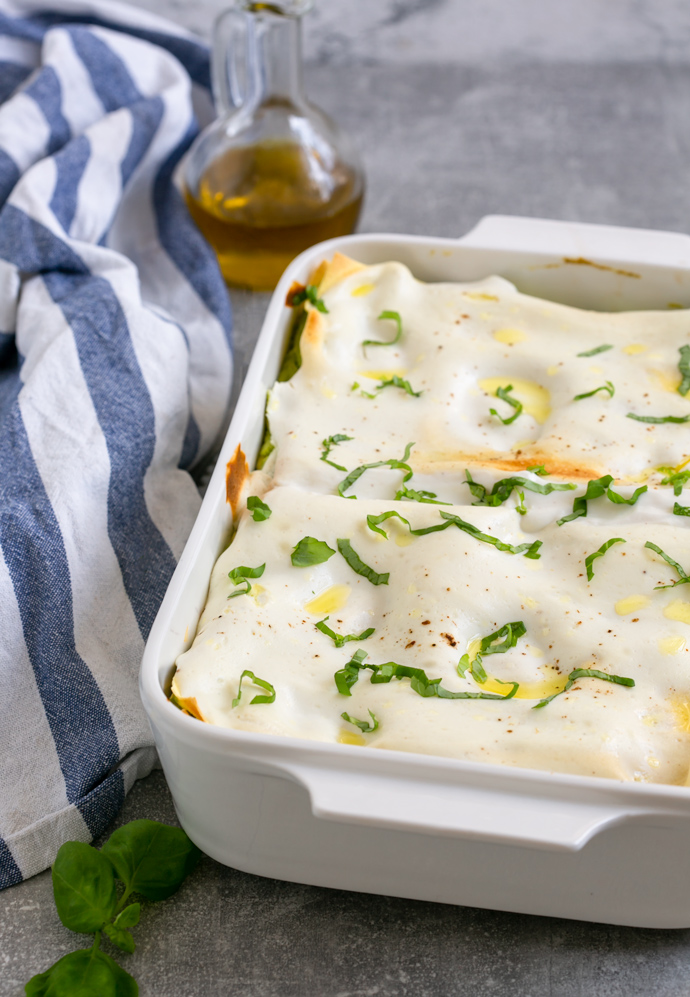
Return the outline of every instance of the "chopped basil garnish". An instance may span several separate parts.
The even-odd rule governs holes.
[[[378,391],[390,386],[402,389],[409,395],[415,397],[420,397],[423,391],[414,391],[408,380],[404,379],[397,375],[393,375],[391,378],[385,379],[375,386],[375,390]],[[362,392],[367,397],[374,398],[378,396]]]
[[[519,401],[507,394],[514,389],[512,384],[509,384],[504,387],[498,387],[495,393],[496,397],[504,401],[512,407],[516,411],[510,417],[504,418],[493,408],[490,409],[490,414],[497,417],[505,425],[511,424],[519,417],[523,410],[523,405]]]
[[[662,557],[669,565],[675,569],[679,576],[679,579],[667,585],[656,585],[654,590],[672,588],[682,584],[690,583],[690,577],[678,562],[673,559],[654,543],[647,541],[644,546],[654,551]]]
[[[293,550],[291,557],[292,565],[298,567],[312,566],[326,561],[335,554],[335,550],[330,548],[328,544],[312,537],[306,536],[300,540]]]
[[[583,678],[596,678],[616,684],[622,685],[628,687],[634,687],[635,683],[633,679],[610,674],[594,669],[575,669],[569,674],[568,679],[563,689],[542,700],[536,704],[532,709],[542,708],[558,696],[569,691],[577,680]]]
[[[686,516],[690,516],[690,506],[683,506],[676,502],[675,501],[673,508],[673,514],[676,515]]]
[[[674,490],[674,495],[680,496],[684,486],[690,478],[690,470],[683,470],[677,471],[673,468],[667,467],[659,467],[658,470],[662,472],[666,472],[667,476],[662,479],[661,485],[672,485]]]
[[[403,478],[403,485],[413,476],[413,471],[407,462],[412,448],[416,444],[409,442],[406,447],[402,459],[390,459],[361,465],[349,473],[346,478],[341,481],[337,489],[338,493],[341,497],[356,498],[356,496],[345,496],[345,492],[369,469],[385,466],[395,469],[405,470],[406,474]]]
[[[391,320],[395,322],[397,327],[397,331],[395,337],[389,341],[366,340],[361,343],[363,347],[374,345],[381,346],[388,346],[396,344],[400,340],[402,333],[402,322],[400,314],[396,311],[385,310],[381,312],[377,319],[378,321],[383,320]]]
[[[368,628],[358,635],[353,634],[345,635],[336,634],[333,630],[326,625],[326,621],[331,617],[328,616],[321,621],[315,624],[317,629],[332,639],[336,648],[341,648],[345,643],[353,641],[362,641],[374,634],[376,628]]]
[[[588,581],[592,580],[594,574],[593,569],[593,561],[600,557],[603,557],[610,547],[617,543],[626,542],[626,540],[622,538],[612,538],[607,541],[596,551],[586,557],[585,563]]]
[[[690,389],[690,345],[687,344],[679,348],[680,358],[678,365],[679,370],[682,376],[681,382],[676,391],[684,397]]]
[[[690,414],[683,416],[666,416],[662,417],[640,416],[633,413],[627,413],[626,417],[640,422],[654,424],[673,423],[680,424],[690,422]]]
[[[272,512],[269,506],[262,501],[258,496],[250,496],[247,500],[247,508],[252,514],[253,520],[258,522],[267,520],[271,516]]]
[[[444,505],[452,505],[452,503],[442,501],[437,499],[437,494],[429,491],[411,489],[404,485],[396,492],[395,501],[415,501],[420,503]]]
[[[647,485],[638,487],[630,498],[626,498],[615,492],[610,487],[613,480],[613,475],[605,475],[598,479],[594,479],[589,481],[584,495],[576,497],[573,502],[573,512],[557,521],[559,526],[583,516],[587,516],[587,502],[605,495],[613,504],[626,504],[631,506],[635,504],[641,495],[647,491]]]
[[[501,479],[494,484],[490,492],[486,487],[473,479],[470,473],[466,468],[466,482],[472,494],[477,500],[473,505],[484,505],[496,507],[504,503],[510,496],[513,490],[517,488],[534,492],[543,495],[547,495],[555,491],[574,490],[577,486],[571,483],[549,483],[543,484],[518,476]]]
[[[242,695],[242,681],[246,676],[257,686],[267,691],[270,695],[257,695],[251,700],[249,705],[274,703],[276,696],[276,692],[274,686],[270,683],[255,676],[253,672],[249,670],[244,670],[240,678],[237,697],[232,702],[232,709],[239,705]]]
[[[241,588],[228,595],[227,599],[246,594],[251,591],[251,585],[248,580],[250,578],[255,579],[262,576],[266,567],[265,563],[256,568],[241,566],[230,570],[228,575],[232,582],[236,585],[246,584],[246,588]]]
[[[331,451],[334,447],[342,442],[352,440],[353,438],[343,434],[335,434],[322,441],[323,451],[319,459],[340,471],[347,472],[346,468],[329,460],[328,458]]]
[[[611,381],[606,381],[605,384],[598,387],[588,392],[576,395],[573,400],[582,400],[593,396],[599,392],[603,391],[608,393],[609,397],[613,397],[615,393],[615,389]]]
[[[547,476],[549,473],[543,464],[538,465],[527,467],[526,470],[534,473],[541,476]]]
[[[364,563],[353,549],[349,539],[338,539],[337,544],[338,550],[348,564],[356,573],[370,581],[374,585],[388,584],[390,573],[378,573]]]
[[[577,354],[578,357],[591,357],[614,348],[611,344],[603,344],[597,347],[596,347],[591,350],[582,352]]]
[[[316,286],[312,285],[307,286],[294,292],[290,295],[287,303],[291,307],[295,307],[303,302],[308,301],[319,311],[323,313],[329,313],[322,299],[318,297],[318,291]]]
[[[482,663],[482,656],[506,652],[517,644],[518,639],[526,634],[526,627],[522,621],[508,623],[493,633],[481,639],[480,648],[471,663],[467,652],[460,659],[457,666],[458,674],[463,677],[468,669],[479,684],[484,684],[487,680],[487,674]],[[512,698],[518,687],[517,683],[514,689],[507,698]],[[501,638],[506,638],[502,641],[496,644]]]
[[[387,684],[393,679],[410,678],[412,690],[424,698],[435,697],[443,699],[480,699],[505,700],[513,697],[519,687],[516,682],[506,696],[481,692],[453,692],[440,686],[441,678],[429,679],[424,670],[392,662],[388,662],[380,665],[363,663],[367,653],[358,651],[343,669],[336,672],[334,678],[337,689],[341,694],[351,696],[351,687],[358,681],[361,669],[369,669],[372,673],[371,684]]]
[[[539,559],[540,555],[538,551],[542,545],[542,541],[536,541],[515,546],[503,542],[497,538],[481,532],[477,527],[455,515],[439,510],[441,517],[447,521],[426,528],[412,529],[409,521],[396,511],[390,510],[376,516],[372,515],[367,515],[367,523],[370,529],[387,538],[387,534],[377,525],[392,517],[396,517],[408,526],[411,534],[415,536],[423,536],[431,533],[440,532],[454,525],[478,540],[495,546],[498,550],[516,554],[524,553],[527,558]]]
[[[524,500],[525,496],[523,491],[517,491],[516,507],[516,511],[521,515],[525,515],[528,511],[525,505]]]
[[[379,722],[371,710],[368,710],[372,723],[362,720],[356,719],[346,712],[341,713],[341,718],[359,728],[364,733],[370,733],[376,730],[379,726]]]

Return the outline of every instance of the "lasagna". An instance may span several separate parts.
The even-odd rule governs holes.
[[[250,472],[240,450],[228,467],[228,497],[236,514],[237,532],[215,566],[195,641],[177,660],[170,699],[201,721],[241,730],[628,780],[687,784],[690,765],[690,510],[682,496],[690,471],[690,323],[686,311],[609,313],[585,311],[527,296],[499,276],[467,284],[421,283],[399,262],[367,267],[337,255],[287,296],[295,324],[281,372],[267,400],[267,430],[257,470]]]

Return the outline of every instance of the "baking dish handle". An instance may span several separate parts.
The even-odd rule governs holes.
[[[501,787],[483,788],[466,783],[456,786],[424,780],[391,778],[358,772],[336,772],[313,767],[288,765],[285,773],[303,785],[309,793],[314,816],[329,821],[425,834],[479,839],[512,846],[543,848],[567,852],[577,851],[602,830],[634,815],[631,810],[544,795],[534,792],[518,793],[509,789],[510,777],[505,778]]]
[[[639,264],[687,268],[690,264],[690,237],[686,234],[515,216],[488,215],[482,218],[472,230],[457,240],[461,246],[470,248],[550,254],[577,259],[595,257],[599,260],[633,259]]]

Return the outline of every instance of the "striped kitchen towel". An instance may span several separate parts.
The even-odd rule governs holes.
[[[207,48],[180,29],[126,5],[107,0],[0,0],[0,887],[11,885],[47,867],[65,839],[90,840],[108,828],[134,779],[148,773],[155,761],[151,733],[138,695],[138,670],[144,643],[199,506],[199,495],[189,471],[211,451],[227,417],[232,368],[229,301],[214,256],[190,221],[172,174],[197,131],[194,106],[202,96],[209,107]]]

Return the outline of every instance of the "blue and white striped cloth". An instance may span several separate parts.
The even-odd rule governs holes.
[[[209,85],[208,51],[200,42],[172,25],[113,0],[60,0],[54,9],[39,0],[0,0],[0,887],[11,885],[49,866],[62,841],[97,837],[115,817],[133,780],[149,772],[155,760],[150,730],[138,696],[137,676],[144,643],[201,501],[188,470],[209,453],[226,419],[232,368],[229,301],[215,259],[191,222],[172,177],[197,128],[193,104]]]

